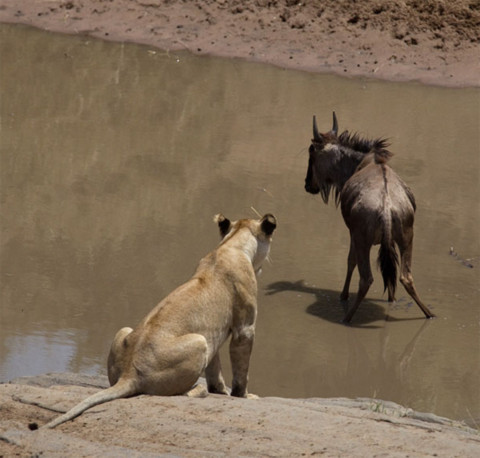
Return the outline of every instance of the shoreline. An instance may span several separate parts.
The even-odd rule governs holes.
[[[91,456],[186,456],[297,456],[321,454],[328,457],[349,456],[360,457],[376,455],[402,457],[408,456],[475,457],[480,449],[480,433],[460,423],[430,414],[419,413],[394,403],[375,399],[320,398],[296,399],[266,397],[255,400],[242,399],[211,394],[203,398],[180,396],[167,397],[142,395],[110,402],[92,408],[75,419],[53,429],[44,429],[42,426],[83,399],[108,385],[107,377],[67,373],[56,373],[16,379],[9,383],[0,384],[0,404],[2,408],[2,421],[0,425],[0,456],[31,456],[68,457]]]
[[[5,0],[0,10],[0,22],[23,24],[54,32],[89,36],[109,41],[143,44],[170,51],[186,50],[197,55],[208,55],[226,58],[236,58],[273,65],[281,68],[354,77],[364,77],[399,82],[411,82],[448,87],[480,87],[479,44],[480,32],[468,29],[480,23],[480,11],[469,11],[464,0],[452,0],[450,7],[452,11],[437,14],[438,30],[430,30],[428,21],[435,17],[434,12],[408,10],[386,0],[382,10],[375,9],[376,2],[363,2],[368,5],[350,5],[342,0],[322,2],[321,8],[314,2],[303,5],[292,1],[276,2],[249,0],[242,2],[231,0],[207,1],[191,0],[183,2],[172,0],[117,0],[113,3],[99,0],[77,0],[73,1],[51,0],[32,2],[28,0]],[[451,26],[447,13],[460,18]]]

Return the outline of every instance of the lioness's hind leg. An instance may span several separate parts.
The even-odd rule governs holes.
[[[108,376],[110,384],[113,385],[117,382],[120,376],[124,369],[124,359],[125,353],[127,349],[127,344],[125,338],[134,330],[129,327],[124,327],[118,331],[113,340],[108,358]]]
[[[172,395],[183,395],[190,391],[206,368],[208,345],[204,336],[199,334],[189,334],[178,337],[165,339],[151,340],[150,345],[151,351],[148,356],[137,360],[136,368],[143,373],[142,380],[142,392],[147,394],[167,396]]]

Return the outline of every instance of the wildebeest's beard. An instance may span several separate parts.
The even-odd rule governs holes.
[[[328,156],[330,155],[322,155],[320,151],[313,144],[310,148],[311,158],[310,156],[309,165],[305,182],[305,187],[306,191],[312,194],[320,194],[325,204],[328,204],[331,194],[334,194],[335,198],[335,203],[338,207],[340,196],[340,192],[341,190],[330,175],[332,175],[331,164],[328,163],[334,159]]]
[[[330,195],[334,193],[335,199],[335,205],[338,206],[340,199],[340,190],[332,183],[327,183],[325,182],[320,185],[320,194],[325,204],[328,204]]]

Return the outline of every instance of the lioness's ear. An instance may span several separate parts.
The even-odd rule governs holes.
[[[263,232],[268,236],[272,234],[275,229],[277,225],[277,222],[275,216],[271,214],[267,214],[262,218],[261,227]]]
[[[225,217],[221,214],[217,214],[214,218],[214,222],[218,224],[221,236],[224,237],[229,232],[231,224],[230,220]]]

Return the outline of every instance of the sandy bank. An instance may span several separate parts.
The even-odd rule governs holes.
[[[0,456],[32,456],[63,457],[98,456],[234,456],[299,456],[320,454],[326,456],[423,456],[470,457],[478,456],[480,451],[480,434],[456,422],[428,414],[421,414],[392,403],[368,399],[297,399],[263,398],[256,400],[246,400],[216,395],[201,399],[182,397],[162,397],[142,396],[119,400],[98,406],[54,430],[30,430],[29,425],[35,424],[40,426],[107,384],[106,378],[71,374],[51,374],[37,377],[25,377],[0,386],[1,421],[0,426]]]
[[[302,2],[288,0],[278,1],[254,0],[117,0],[113,1],[99,0],[4,0],[0,9],[0,22],[22,23],[53,31],[89,35],[109,40],[142,43],[169,50],[186,49],[194,53],[239,58],[269,63],[283,67],[353,76],[364,76],[399,81],[419,81],[423,83],[456,87],[479,85],[480,2],[476,1],[454,0],[446,2],[433,0],[398,2],[393,0],[352,2],[348,0],[329,0]]]

